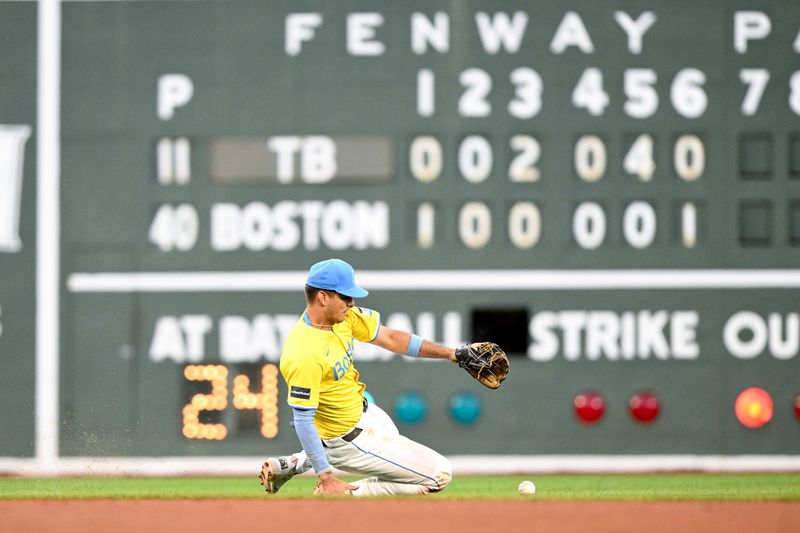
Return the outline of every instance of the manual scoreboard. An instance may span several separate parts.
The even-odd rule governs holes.
[[[776,0],[764,2],[706,0],[697,2],[438,2],[64,2],[61,7],[61,453],[66,456],[249,455],[289,451],[297,447],[278,366],[282,342],[303,308],[302,286],[306,269],[315,261],[338,256],[352,263],[370,296],[360,304],[381,311],[384,323],[451,345],[468,340],[495,340],[512,352],[511,373],[501,392],[481,391],[463,373],[440,363],[408,362],[367,345],[357,353],[357,365],[376,401],[392,413],[400,394],[420,393],[429,407],[422,421],[401,424],[401,431],[448,454],[793,454],[800,431],[794,405],[800,380],[800,5]],[[6,281],[6,271],[31,281],[34,257],[12,249],[11,242],[35,225],[33,205],[23,205],[15,220],[0,220],[1,375],[30,379],[29,358],[6,357],[14,349],[32,350],[7,324],[9,309],[32,314],[33,295]],[[738,393],[752,385],[765,389],[775,403],[772,419],[760,429],[744,428],[733,411]],[[0,123],[32,125],[32,87],[10,99],[0,91]],[[447,403],[464,392],[501,417],[464,424],[451,416]],[[588,389],[605,397],[605,417],[590,425],[575,416],[575,397]],[[660,398],[660,414],[645,425],[629,417],[629,397],[650,390]],[[29,54],[21,74],[7,79],[16,88],[33,79],[36,65],[22,35],[0,53],[5,62]],[[0,25],[12,10],[32,25],[33,6],[0,4]],[[32,143],[27,144],[23,199],[32,194]],[[14,455],[22,444],[2,438],[0,452]],[[0,395],[8,403],[15,387],[6,384]]]
[[[32,270],[35,263],[34,221],[35,191],[30,185],[35,175],[34,149],[31,137],[36,115],[36,10],[34,4],[15,3],[0,5],[0,32],[5,43],[13,43],[13,49],[4,43],[0,54],[0,402],[3,406],[3,436],[0,440],[0,456],[28,456],[33,454],[34,426],[34,397],[35,281]]]

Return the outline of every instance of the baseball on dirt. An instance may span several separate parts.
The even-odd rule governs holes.
[[[524,495],[533,495],[536,489],[535,485],[531,480],[526,480],[521,482],[518,486],[518,490],[519,494]]]

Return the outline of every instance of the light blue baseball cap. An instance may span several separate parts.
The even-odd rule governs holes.
[[[306,285],[321,289],[334,291],[343,295],[355,298],[362,298],[368,296],[368,291],[356,285],[354,270],[351,265],[340,259],[328,259],[315,264],[309,269]]]

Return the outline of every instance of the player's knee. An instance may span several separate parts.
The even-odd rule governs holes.
[[[441,472],[439,476],[439,484],[440,486],[439,490],[443,490],[450,483],[452,479],[452,472],[450,468],[448,462],[448,469]]]
[[[438,468],[434,475],[435,483],[430,486],[429,488],[431,492],[437,492],[442,490],[449,484],[452,479],[452,468],[450,462],[443,457]]]

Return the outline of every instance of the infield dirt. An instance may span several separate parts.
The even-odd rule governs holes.
[[[111,532],[152,533],[241,531],[383,533],[418,531],[499,533],[512,532],[563,532],[568,533],[637,532],[657,533],[690,532],[800,532],[800,502],[608,502],[538,501],[534,498],[513,501],[385,499],[359,500],[270,500],[256,500],[0,500],[0,532]]]

